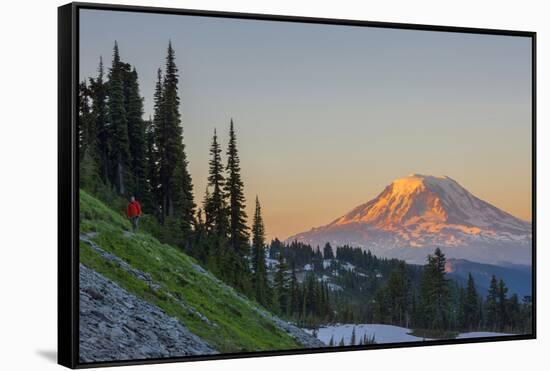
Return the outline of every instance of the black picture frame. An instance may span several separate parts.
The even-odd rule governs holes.
[[[210,360],[348,351],[489,342],[536,339],[536,306],[537,302],[536,279],[536,246],[537,236],[536,219],[536,43],[536,32],[413,24],[290,16],[212,11],[87,3],[77,2],[58,7],[58,363],[69,368],[80,368]],[[532,334],[517,335],[502,337],[488,337],[418,342],[379,344],[279,351],[271,351],[137,360],[89,363],[83,364],[79,362],[78,352],[79,336],[79,246],[78,238],[79,216],[78,194],[77,117],[79,62],[79,13],[80,9],[87,9],[180,15],[189,15],[252,20],[260,20],[385,28],[493,35],[520,36],[530,38],[532,43],[532,183],[532,248],[533,328]]]

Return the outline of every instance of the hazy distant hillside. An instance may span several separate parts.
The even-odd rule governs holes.
[[[497,279],[502,279],[506,282],[508,289],[508,294],[511,295],[515,293],[520,297],[532,295],[532,268],[528,266],[515,265],[501,266],[477,263],[461,259],[449,259],[446,268],[449,277],[461,283],[465,286],[467,281],[468,273],[472,273],[478,289],[484,296],[489,288],[492,275],[495,275]]]

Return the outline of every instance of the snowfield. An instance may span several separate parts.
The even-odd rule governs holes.
[[[351,324],[338,324],[319,328],[317,335],[318,339],[328,345],[332,336],[335,345],[338,345],[343,337],[345,345],[351,345],[351,339],[353,328],[355,328],[357,343],[363,338],[366,333],[368,339],[374,335],[377,344],[386,343],[405,342],[429,340],[407,334],[411,332],[411,329],[391,325],[377,324],[359,324],[355,325]],[[314,332],[311,330],[305,330],[310,333]]]
[[[351,338],[354,327],[355,328],[356,338],[356,343],[366,335],[368,339],[374,336],[376,344],[406,342],[425,341],[434,340],[410,335],[412,330],[402,327],[390,325],[378,324],[337,324],[319,328],[317,332],[317,338],[328,346],[332,337],[334,345],[338,345],[343,337],[345,345],[351,345]],[[457,335],[457,339],[465,339],[483,337],[511,336],[511,334],[491,332],[470,332]],[[313,334],[313,330],[305,329],[306,332]]]

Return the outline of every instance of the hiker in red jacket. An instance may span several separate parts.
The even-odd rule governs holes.
[[[139,218],[141,215],[141,207],[138,201],[136,201],[134,196],[132,196],[130,200],[130,202],[127,207],[127,216],[130,220],[132,224],[132,228],[134,232],[136,232],[138,227],[138,222]]]

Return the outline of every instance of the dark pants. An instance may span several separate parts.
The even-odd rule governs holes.
[[[132,226],[133,233],[134,232],[136,232],[138,228],[138,226],[139,216],[133,216],[135,217],[131,217],[130,219]]]

